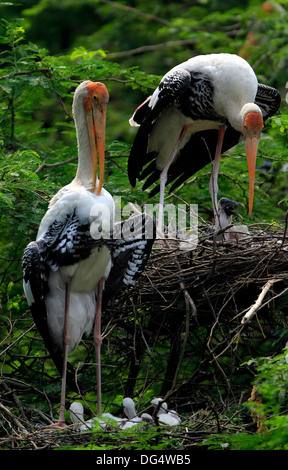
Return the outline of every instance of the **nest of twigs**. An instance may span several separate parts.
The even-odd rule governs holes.
[[[152,385],[158,384],[158,395],[163,397],[184,418],[185,430],[180,441],[191,443],[199,441],[199,429],[203,431],[201,438],[210,432],[220,431],[219,414],[232,405],[249,399],[251,392],[251,383],[255,374],[252,366],[242,364],[247,358],[261,356],[261,341],[273,340],[273,350],[275,354],[283,348],[288,340],[286,315],[288,303],[288,242],[286,230],[272,224],[260,224],[249,227],[249,234],[237,241],[216,242],[212,232],[207,231],[207,226],[200,227],[198,245],[191,250],[181,250],[176,240],[157,240],[144,273],[133,288],[122,293],[104,312],[103,323],[107,339],[125,360],[124,365],[126,374],[124,395],[138,398]],[[62,432],[60,438],[57,431],[41,431],[27,432],[27,426],[6,408],[0,411],[12,433],[1,442],[11,441],[16,448],[51,448],[55,446],[90,442],[90,437],[75,432],[73,428]],[[158,370],[153,370],[153,376],[149,376],[149,367],[158,361],[160,346],[163,356]],[[249,376],[249,385],[240,380],[245,374]],[[19,404],[19,415],[23,414]]]
[[[157,240],[144,274],[130,293],[123,293],[109,312],[119,322],[133,312],[139,321],[132,331],[134,348],[139,345],[136,355],[134,367],[130,363],[131,375],[126,387],[126,393],[133,395],[142,355],[152,350],[156,340],[160,342],[165,338],[171,342],[160,394],[171,400],[174,406],[188,406],[194,410],[205,406],[207,395],[196,397],[201,382],[215,373],[215,382],[219,379],[230,389],[230,378],[237,370],[243,359],[236,347],[240,339],[244,341],[252,336],[257,337],[249,346],[247,355],[258,356],[257,338],[265,339],[270,338],[275,340],[279,348],[283,348],[288,340],[288,335],[282,331],[287,329],[288,283],[288,240],[286,236],[286,230],[272,224],[258,224],[249,226],[249,233],[237,241],[216,242],[213,233],[209,233],[206,226],[201,227],[197,247],[191,251],[181,250],[175,240]],[[193,361],[193,353],[198,359],[191,376],[187,375],[179,380],[182,361],[187,363],[189,356]],[[227,355],[227,350],[231,360],[228,370],[221,363],[221,355]],[[214,364],[215,368],[212,372],[210,364]],[[141,323],[141,318],[147,319]]]
[[[144,273],[133,290],[133,298],[138,298],[144,306],[152,309],[151,313],[173,307],[181,292],[187,295],[188,301],[194,315],[203,315],[206,310],[214,314],[217,310],[217,305],[221,305],[221,309],[226,315],[231,313],[227,307],[242,289],[246,289],[253,285],[257,291],[262,289],[269,282],[270,287],[276,283],[281,282],[283,287],[288,278],[288,240],[284,231],[272,224],[258,224],[249,228],[249,233],[236,241],[215,241],[212,233],[207,235],[206,226],[200,236],[196,247],[192,251],[179,249],[177,241],[173,240],[156,240],[154,249]],[[234,302],[233,313],[238,315],[240,324],[245,312],[245,300],[242,296],[243,304],[238,308]],[[130,308],[129,304],[123,304],[121,296],[117,301],[121,309]],[[275,296],[270,296],[269,303],[273,300]],[[263,308],[263,302],[256,309]],[[127,299],[127,291],[122,296]],[[285,294],[286,288],[279,295]]]
[[[265,224],[250,228],[249,234],[236,241],[215,242],[213,234],[206,236],[206,230],[200,235],[197,247],[193,251],[179,250],[176,243],[167,246],[163,241],[159,241],[150,259],[145,275],[138,284],[138,288],[142,303],[154,309],[167,308],[167,302],[170,306],[178,297],[181,290],[187,297],[194,316],[205,314],[205,311],[210,312],[214,315],[218,309],[226,313],[229,319],[231,313],[239,317],[239,323],[243,320],[242,316],[250,306],[248,301],[256,301],[258,297],[241,296],[242,302],[237,305],[235,301],[237,294],[251,286],[260,291],[269,282],[270,288],[277,282],[282,282],[282,286],[288,278],[288,240],[283,230],[279,231],[272,225]],[[285,294],[285,288],[279,295]],[[256,308],[263,308],[263,303]],[[232,305],[232,310],[227,306]],[[273,294],[269,301],[273,300]],[[244,305],[247,299],[248,304]]]

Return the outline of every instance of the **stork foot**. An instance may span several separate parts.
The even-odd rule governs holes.
[[[57,422],[53,423],[46,427],[46,428],[51,429],[62,429],[68,426],[66,422],[62,420],[59,419]]]

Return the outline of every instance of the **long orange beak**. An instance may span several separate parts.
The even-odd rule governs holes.
[[[247,161],[249,176],[249,216],[251,216],[253,204],[254,192],[255,174],[257,151],[259,142],[262,129],[263,129],[263,119],[261,114],[257,112],[251,112],[246,114],[243,125],[243,135],[245,143],[245,146]]]
[[[91,149],[93,170],[91,192],[94,192],[96,184],[98,172],[98,159],[99,161],[99,182],[97,191],[97,195],[99,195],[103,186],[104,176],[105,150],[105,136],[106,114],[106,110],[109,98],[108,92],[104,84],[98,82],[92,83],[92,82],[86,85],[89,88],[89,92],[84,104],[87,122],[88,131]]]

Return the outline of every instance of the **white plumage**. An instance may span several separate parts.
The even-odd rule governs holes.
[[[73,109],[78,141],[79,161],[76,177],[71,183],[65,186],[51,199],[48,210],[40,223],[36,239],[38,243],[45,239],[46,233],[55,222],[60,226],[55,243],[56,264],[51,264],[51,268],[48,278],[48,292],[46,299],[47,321],[50,335],[58,348],[63,348],[63,337],[65,302],[65,294],[68,277],[71,277],[70,290],[69,321],[69,352],[74,350],[78,345],[84,333],[90,334],[94,322],[96,307],[97,286],[101,278],[107,279],[111,266],[111,258],[109,249],[105,246],[93,248],[90,253],[78,261],[74,260],[74,254],[77,250],[82,249],[81,244],[86,240],[79,240],[79,246],[75,246],[75,238],[79,227],[86,226],[89,231],[94,218],[91,213],[103,213],[103,205],[107,210],[111,228],[114,222],[114,202],[111,194],[101,187],[98,195],[99,179],[92,189],[93,166],[93,161],[86,117],[86,112],[83,104],[84,100],[90,99],[93,108],[93,97],[100,85],[85,81],[77,89],[74,96]],[[61,257],[61,254],[71,258],[71,262],[64,265],[57,263],[57,258]],[[31,298],[29,283],[24,280],[24,290],[27,295],[27,300]],[[107,107],[108,99],[108,94],[107,89],[101,106]],[[75,220],[74,224],[67,223],[73,216]],[[104,89],[104,84],[100,87]]]
[[[86,421],[84,419],[84,410],[83,405],[79,402],[73,402],[70,406],[69,410],[70,412],[70,418],[72,422],[80,431],[80,432],[84,432],[98,428],[100,429],[104,429],[110,424],[117,426],[122,422],[122,419],[116,417],[110,413],[103,413],[101,416],[92,418]]]
[[[217,183],[220,154],[236,145],[243,136],[245,141],[250,181],[250,197],[249,214],[252,210],[255,166],[257,147],[264,121],[277,111],[281,100],[279,92],[273,88],[258,83],[256,76],[251,66],[242,58],[233,54],[211,54],[194,57],[176,66],[166,73],[154,93],[139,106],[130,120],[130,124],[140,126],[131,150],[128,163],[128,173],[131,185],[135,187],[136,179],[145,180],[143,190],[159,180],[160,184],[149,193],[151,197],[160,190],[160,207],[163,211],[165,184],[173,183],[169,190],[172,191],[196,172],[215,159],[210,186],[215,217],[217,213]],[[163,231],[159,214],[159,230]]]
[[[47,212],[41,221],[36,239],[27,246],[23,256],[23,287],[35,321],[53,358],[55,351],[62,350],[64,355],[60,415],[57,426],[65,426],[65,403],[67,354],[77,347],[84,333],[89,334],[93,327],[97,305],[101,315],[102,282],[108,277],[111,267],[111,256],[109,247],[100,239],[95,241],[90,234],[91,226],[98,216],[103,222],[113,228],[115,211],[113,197],[102,188],[104,173],[103,169],[104,159],[106,106],[110,97],[104,84],[85,81],[75,91],[73,102],[73,112],[77,134],[78,150],[78,166],[76,175],[73,181],[64,187],[52,198]],[[96,351],[101,342],[98,322]],[[100,169],[98,179],[98,157]],[[102,393],[98,384],[98,395]],[[56,364],[59,359],[56,355]]]
[[[101,414],[101,376],[100,372],[101,320],[102,298],[103,294],[110,300],[124,284],[132,285],[144,268],[152,248],[153,238],[142,240],[142,225],[146,223],[147,217],[143,216],[133,219],[131,223],[140,225],[139,240],[131,235],[129,239],[113,239],[115,206],[111,194],[102,187],[104,174],[105,126],[106,108],[109,96],[106,87],[101,83],[85,81],[76,88],[73,103],[73,112],[77,134],[78,150],[78,166],[76,175],[72,182],[64,187],[52,198],[47,212],[41,221],[35,243],[31,242],[24,251],[23,260],[23,286],[33,317],[54,362],[62,375],[62,385],[60,415],[57,426],[65,426],[65,400],[67,355],[77,347],[83,335],[90,333],[95,322],[94,342],[96,351],[98,411]],[[108,288],[103,292],[104,284],[107,279]],[[73,386],[73,380],[67,376]],[[117,230],[121,229],[120,223]],[[136,263],[140,259],[142,263]]]
[[[161,82],[170,81],[170,77],[180,72],[188,75],[193,74],[210,82],[213,89],[213,100],[210,104],[215,112],[215,119],[198,119],[192,116],[185,116],[177,106],[173,104],[163,111],[156,122],[149,137],[148,152],[154,151],[158,152],[156,165],[158,169],[163,169],[167,163],[168,156],[172,154],[173,148],[184,126],[190,126],[178,147],[177,155],[195,132],[211,129],[218,129],[222,124],[221,120],[227,119],[232,127],[242,133],[243,117],[252,110],[261,114],[260,107],[254,104],[258,86],[258,82],[254,71],[246,61],[237,55],[229,54],[212,54],[194,57],[173,68],[162,78]],[[159,100],[159,86],[152,95],[149,105],[153,110]],[[199,88],[199,92],[205,94],[205,90]],[[165,146],[159,145],[160,140]],[[206,112],[203,108],[203,118]],[[199,107],[202,102],[199,98]],[[194,105],[190,97],[192,107]],[[170,138],[166,139],[169,134]]]
[[[158,419],[159,423],[163,425],[176,426],[180,424],[181,424],[181,419],[178,414],[175,410],[168,410],[168,406],[166,402],[161,398],[154,398],[151,402],[155,409]]]
[[[242,217],[235,208],[238,206],[244,206],[242,203],[223,197],[219,200],[218,207],[218,212],[219,216],[216,220],[216,224],[215,229],[216,235],[219,230],[222,232],[215,237],[219,241],[224,241],[228,240],[233,242],[237,242],[241,239],[250,234],[246,225],[233,225],[232,216],[242,219]]]
[[[70,416],[72,423],[77,425],[82,433],[89,430],[98,428],[101,429],[105,429],[107,426],[112,425],[120,428],[121,429],[129,429],[134,427],[140,424],[145,424],[152,421],[152,416],[147,413],[140,414],[142,416],[137,416],[134,402],[131,398],[125,397],[122,402],[123,411],[126,417],[122,418],[113,415],[110,413],[104,413],[100,416],[94,417],[86,421],[84,419],[84,412],[83,405],[79,402],[73,402],[70,406]]]

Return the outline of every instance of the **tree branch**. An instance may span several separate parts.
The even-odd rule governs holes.
[[[241,323],[245,323],[250,320],[252,316],[254,316],[261,305],[265,296],[272,286],[275,283],[281,280],[282,279],[270,279],[262,288],[262,290],[258,297],[256,301],[249,310],[244,316],[241,321]]]
[[[35,174],[38,174],[46,168],[49,168],[61,166],[72,162],[76,160],[77,160],[78,157],[74,157],[65,161],[51,164],[45,163],[41,164],[35,171]]]
[[[126,51],[122,51],[113,53],[108,53],[105,57],[109,59],[121,58],[122,57],[127,57],[143,53],[143,52],[147,52],[160,50],[169,47],[186,46],[193,45],[196,43],[197,39],[193,38],[195,39],[182,40],[168,41],[166,42],[153,45],[142,46],[137,48]]]
[[[101,0],[103,4],[104,3],[110,5],[114,8],[117,8],[127,12],[131,12],[139,16],[147,18],[149,20],[157,22],[163,25],[167,26],[171,23],[166,20],[157,16],[146,13],[139,10],[133,7],[125,5],[123,5],[117,2],[115,2],[111,0]]]
[[[13,72],[2,76],[1,75],[0,80],[7,79],[8,79],[14,76],[23,75],[30,75],[34,73],[38,73],[38,72],[42,73],[49,78],[51,78],[51,73],[49,69],[45,68],[38,68],[40,69],[36,69],[21,71]]]

